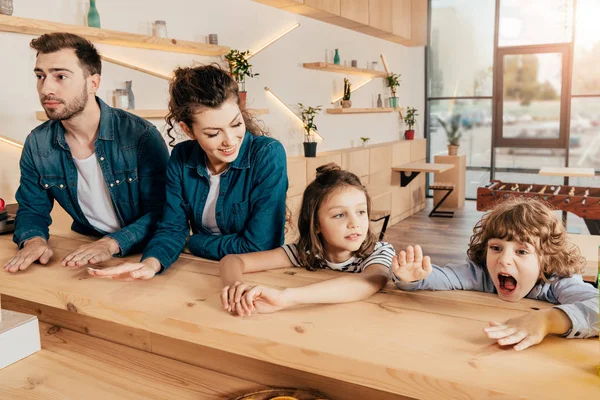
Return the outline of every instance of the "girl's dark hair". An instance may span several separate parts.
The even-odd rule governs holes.
[[[364,193],[367,201],[367,214],[371,215],[371,199],[366,189],[355,174],[342,170],[336,163],[330,163],[317,168],[317,174],[315,180],[308,185],[304,192],[298,222],[299,239],[297,244],[299,264],[309,270],[313,270],[325,267],[327,258],[326,250],[321,236],[318,232],[319,226],[318,211],[324,201],[336,191],[348,187],[353,187]],[[367,257],[373,250],[376,243],[376,239],[369,226],[365,240],[360,247],[353,255],[362,258]]]
[[[218,108],[226,101],[231,98],[235,98],[238,105],[240,105],[238,85],[233,77],[217,64],[189,67],[180,67],[176,69],[169,85],[170,96],[167,115],[165,119],[168,126],[167,134],[170,138],[169,144],[173,147],[176,137],[171,133],[177,123],[184,122],[190,129],[193,125],[194,115],[203,108]],[[247,130],[257,136],[262,136],[268,133],[258,125],[256,119],[252,117],[245,107],[239,107]]]
[[[540,266],[540,280],[548,282],[553,278],[569,277],[575,274],[584,272],[585,259],[581,255],[579,248],[568,241],[563,223],[557,219],[552,210],[545,202],[537,199],[518,198],[513,197],[497,205],[490,211],[484,215],[474,228],[467,254],[472,261],[481,266],[486,265],[487,243],[489,239],[499,239],[531,244],[535,248]]]

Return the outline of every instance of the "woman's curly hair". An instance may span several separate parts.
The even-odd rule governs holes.
[[[479,222],[474,227],[467,253],[470,259],[478,265],[482,266],[486,265],[487,243],[489,239],[499,239],[531,244],[535,249],[540,265],[540,280],[547,282],[553,279],[567,277],[584,272],[585,258],[581,256],[579,248],[573,244],[567,241],[566,232],[562,222],[552,213],[552,209],[543,201],[536,199],[519,198],[513,197],[495,206],[493,210],[485,214]]]
[[[367,205],[367,215],[371,215],[371,201],[370,196],[358,177],[351,172],[343,170],[334,162],[318,167],[315,180],[310,183],[305,190],[298,219],[299,238],[297,243],[299,264],[309,270],[314,270],[326,267],[327,253],[322,237],[318,232],[319,228],[318,212],[323,202],[336,191],[348,187],[354,187],[365,194]],[[376,243],[376,238],[369,226],[365,239],[360,248],[352,255],[357,257],[364,258],[371,254]]]
[[[174,75],[169,84],[169,91],[170,97],[168,107],[168,113],[165,119],[168,126],[167,134],[170,138],[169,144],[173,147],[177,137],[172,134],[174,126],[181,122],[185,123],[188,127],[192,127],[195,114],[205,108],[219,108],[226,101],[231,98],[235,98],[239,106],[240,104],[238,84],[230,73],[221,68],[218,64],[190,67],[180,67],[174,70]],[[239,107],[246,127],[249,132],[257,136],[267,135],[266,131],[258,125],[257,121],[245,107]]]

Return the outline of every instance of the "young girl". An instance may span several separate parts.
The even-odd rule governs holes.
[[[175,124],[191,139],[177,144],[172,151],[166,174],[166,200],[162,220],[143,253],[141,263],[129,263],[100,270],[88,270],[94,276],[124,279],[149,279],[175,262],[186,244],[194,255],[219,261],[224,255],[275,249],[283,244],[285,223],[287,180],[286,155],[282,143],[265,135],[240,104],[238,85],[230,74],[215,65],[177,68],[170,84],[169,114],[167,118],[169,137]],[[147,236],[150,232],[141,233]]]
[[[376,241],[369,227],[370,199],[366,190],[356,175],[342,170],[334,163],[318,167],[316,179],[305,189],[298,221],[300,238],[297,244],[288,244],[270,251],[227,256],[221,260],[220,268],[224,287],[221,294],[222,305],[226,310],[242,316],[257,313],[269,313],[296,305],[312,303],[339,303],[356,301],[369,297],[383,287],[387,282],[394,252],[390,244]],[[279,290],[258,285],[254,286],[243,282],[241,274],[285,267],[303,267],[309,270],[326,269],[355,273],[302,287]]]
[[[526,315],[503,322],[490,321],[490,327],[483,329],[488,337],[494,339],[501,345],[514,345],[515,350],[521,350],[541,342],[547,334],[563,335],[568,338],[586,338],[598,335],[598,290],[583,281],[580,274],[583,270],[584,260],[577,247],[567,242],[564,226],[543,202],[531,199],[512,199],[499,204],[476,224],[469,248],[467,264],[451,264],[445,267],[432,266],[429,257],[423,257],[421,248],[409,246],[406,252],[400,252],[392,267],[392,280],[401,290],[471,290],[497,294],[503,300],[513,302],[518,301],[525,297],[557,304],[556,307],[532,312]]]

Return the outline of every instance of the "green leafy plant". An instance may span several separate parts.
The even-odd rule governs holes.
[[[407,107],[407,109],[404,118],[404,122],[407,126],[409,130],[413,130],[413,128],[416,122],[415,117],[419,115],[416,108],[412,107]]]
[[[462,136],[461,125],[461,114],[453,114],[448,121],[445,120],[439,117],[436,118],[440,124],[444,129],[446,133],[448,142],[449,146],[450,145],[458,146]]]
[[[343,100],[350,100],[351,96],[351,84],[347,78],[344,78],[344,89]]]
[[[238,83],[244,84],[246,76],[251,78],[259,75],[259,73],[252,73],[252,65],[249,63],[247,58],[251,51],[242,51],[231,49],[228,54],[224,56],[228,63],[230,72]]]
[[[305,106],[301,103],[297,103],[300,109],[302,122],[303,122],[305,131],[305,142],[313,142],[314,133],[312,133],[317,131],[317,126],[314,122],[314,119],[321,110],[321,105],[315,107],[309,106]]]
[[[368,137],[360,137],[360,138],[363,143],[364,144],[366,144],[369,140],[370,142],[370,138]]]
[[[400,85],[401,80],[400,79],[401,74],[400,74],[391,73],[386,76],[385,80],[386,86],[390,88],[392,95],[392,97],[396,97],[396,90]]]

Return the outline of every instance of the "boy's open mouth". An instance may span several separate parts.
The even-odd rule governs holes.
[[[511,293],[515,290],[517,286],[517,282],[515,278],[508,274],[504,273],[499,273],[498,276],[499,285],[499,289],[502,293],[506,294],[510,294]]]

